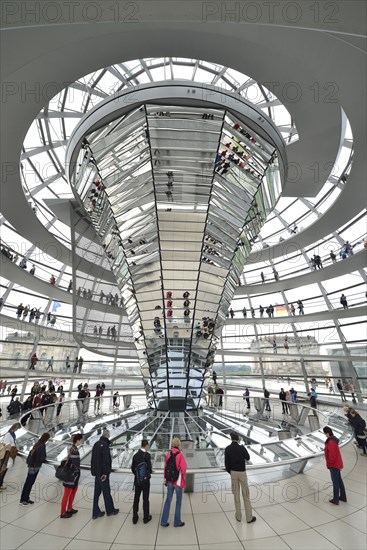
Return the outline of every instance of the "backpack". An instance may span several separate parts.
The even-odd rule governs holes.
[[[166,481],[171,482],[175,482],[178,480],[179,474],[179,470],[177,469],[176,460],[176,455],[180,453],[180,451],[174,454],[172,450],[170,450],[170,455],[168,459],[166,464],[165,473]]]
[[[150,477],[148,470],[147,462],[144,460],[145,461],[139,463],[135,468],[135,477],[137,486],[141,487],[145,486]]]

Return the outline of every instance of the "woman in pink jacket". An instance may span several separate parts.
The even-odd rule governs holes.
[[[185,525],[185,523],[181,521],[181,512],[182,496],[183,490],[186,486],[185,476],[186,476],[187,465],[184,457],[180,449],[181,440],[176,436],[172,442],[172,447],[165,457],[164,474],[165,484],[167,487],[167,495],[161,520],[161,527],[168,527],[168,520],[173,493],[176,492],[176,505],[174,519],[174,527],[181,527]]]

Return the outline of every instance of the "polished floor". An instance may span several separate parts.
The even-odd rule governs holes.
[[[348,502],[336,506],[329,503],[331,492],[329,474],[322,461],[302,474],[280,481],[259,484],[250,478],[251,493],[256,523],[250,525],[244,522],[239,523],[235,520],[233,498],[226,484],[215,483],[215,478],[209,476],[202,488],[202,492],[184,496],[182,520],[187,524],[182,528],[160,528],[159,522],[163,501],[162,493],[151,493],[151,512],[154,520],[145,525],[140,520],[136,526],[132,524],[132,495],[130,482],[114,486],[115,505],[121,510],[117,516],[95,520],[91,519],[92,477],[79,487],[74,506],[80,512],[66,521],[59,518],[62,485],[50,475],[40,474],[31,498],[35,500],[35,505],[24,507],[19,506],[19,488],[25,477],[26,467],[22,459],[17,459],[15,466],[9,470],[5,480],[8,488],[0,493],[0,546],[2,550],[76,549],[147,550],[167,550],[173,547],[177,550],[298,549],[333,549],[364,550],[367,546],[367,485],[366,481],[367,461],[351,443],[342,449],[345,466],[343,474],[347,491]]]

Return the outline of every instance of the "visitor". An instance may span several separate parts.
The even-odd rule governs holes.
[[[349,409],[349,414],[350,416],[349,420],[353,428],[355,438],[359,447],[362,449],[362,455],[367,457],[367,453],[366,432],[365,434],[366,423],[359,413],[358,413],[353,409]]]
[[[270,401],[269,403],[270,394],[268,390],[264,387],[264,395],[265,407],[265,411],[271,412]]]
[[[15,422],[4,435],[2,442],[5,446],[5,453],[3,457],[0,461],[0,490],[2,491],[8,488],[3,484],[8,468],[8,464],[9,460],[14,461],[17,454],[16,439],[16,431],[21,428],[21,424],[19,422]]]
[[[335,505],[339,505],[339,501],[347,502],[347,497],[343,481],[341,475],[341,471],[343,468],[343,463],[339,447],[339,440],[335,437],[331,428],[327,426],[324,426],[323,431],[327,437],[324,450],[327,469],[329,469],[333,486],[333,498],[329,502]]]
[[[166,527],[170,526],[168,521],[171,503],[174,491],[176,494],[176,504],[174,518],[174,527],[181,527],[186,524],[181,520],[181,510],[183,490],[186,486],[186,481],[185,479],[187,467],[186,461],[183,454],[180,450],[181,442],[178,437],[174,437],[172,441],[172,449],[166,454],[164,468],[164,483],[167,488],[167,494],[161,519],[161,526]]]
[[[50,359],[48,361],[48,365],[46,369],[46,372],[50,369],[53,373],[54,358],[53,354]]]
[[[229,310],[230,316],[232,319],[233,319],[235,315],[235,314],[232,308]]]
[[[286,353],[289,353],[289,344],[287,336],[285,336],[284,341],[284,347],[286,351]]]
[[[289,414],[289,410],[286,397],[286,393],[282,387],[279,393],[279,398],[281,401],[282,409],[282,413],[285,414]]]
[[[51,285],[55,285],[56,281],[55,276],[52,274],[50,278],[50,283]]]
[[[252,523],[256,521],[256,517],[252,513],[252,508],[249,496],[249,490],[246,471],[246,461],[251,460],[248,452],[244,446],[239,444],[239,435],[234,432],[230,432],[231,444],[226,447],[225,452],[225,468],[231,477],[231,482],[232,492],[234,496],[235,510],[235,517],[238,522],[242,522],[242,515],[240,497],[241,489],[244,503],[246,519],[247,523]]]
[[[263,283],[265,283],[265,276],[263,272],[260,273],[260,274],[262,282]]]
[[[69,450],[66,460],[67,467],[71,470],[73,475],[71,480],[63,482],[64,491],[61,503],[61,510],[60,519],[66,519],[71,517],[79,511],[73,508],[73,504],[77,491],[81,472],[80,465],[80,456],[79,449],[83,442],[83,435],[79,433],[74,435],[72,441],[72,445]]]
[[[332,261],[332,263],[336,263],[337,262],[337,258],[333,250],[330,250],[330,257]]]
[[[252,306],[251,308],[251,314],[252,318],[255,318],[255,310]]]
[[[111,494],[110,483],[110,476],[112,469],[112,462],[110,450],[110,432],[105,428],[101,437],[94,445],[92,450],[91,467],[91,475],[95,477],[92,519],[97,519],[105,515],[110,516],[118,514],[119,509],[115,508]],[[105,512],[100,510],[99,505],[99,498],[102,492],[105,505]]]
[[[246,388],[244,394],[243,393],[243,397],[246,401],[247,405],[247,410],[250,410],[251,407],[250,402],[250,393],[248,388]]]
[[[345,296],[343,292],[340,298],[340,302],[343,307],[344,311],[346,309],[348,309],[348,305],[346,296]]]
[[[36,269],[35,264],[32,264],[32,266],[29,272],[30,274],[30,275],[34,276],[35,274]]]
[[[339,378],[336,385],[338,390],[339,390],[342,402],[346,402],[347,400],[345,396],[344,389],[343,385],[340,379]]]
[[[39,439],[32,448],[29,453],[26,462],[28,468],[28,472],[26,480],[24,484],[20,499],[20,505],[25,506],[34,504],[34,501],[30,500],[30,493],[43,463],[46,462],[47,455],[46,454],[46,443],[50,438],[50,434],[46,432],[42,434]]]
[[[310,399],[310,405],[312,409],[317,409],[317,399],[318,395],[315,389],[315,388],[312,387],[309,394],[308,395]]]
[[[263,318],[264,310],[264,306],[263,308],[260,304],[259,310],[260,314],[260,318]]]
[[[243,313],[243,317],[246,318],[247,316],[247,310],[245,306],[242,311]]]
[[[297,303],[299,311],[299,315],[304,315],[304,306],[301,300],[298,300]]]
[[[272,342],[273,353],[276,354],[277,354],[277,343],[275,339],[275,337]]]
[[[292,316],[295,316],[296,313],[294,312],[296,311],[295,308],[294,304],[292,302],[290,305],[290,311]]]
[[[141,447],[134,455],[132,461],[131,470],[134,475],[134,490],[133,513],[132,521],[134,525],[138,522],[139,517],[138,513],[139,509],[139,503],[141,492],[143,496],[143,521],[146,525],[152,518],[149,508],[150,481],[152,470],[151,457],[149,452],[149,442],[144,438],[141,443]]]

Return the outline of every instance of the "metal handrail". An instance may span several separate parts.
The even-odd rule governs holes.
[[[246,469],[251,470],[266,469],[272,467],[284,466],[296,464],[302,462],[306,462],[311,459],[322,457],[325,452],[321,451],[308,455],[282,460],[278,462],[272,462],[261,464],[248,464]],[[220,467],[188,468],[187,471],[188,474],[194,474],[217,473],[224,470]],[[340,445],[342,447],[349,443],[354,435],[350,427],[346,426],[348,435]],[[125,409],[126,416],[131,416],[137,411],[147,410],[146,406],[142,407],[136,406],[132,409]],[[131,468],[112,468],[113,473],[131,474]],[[58,466],[60,462],[47,458],[46,463],[52,466]],[[316,431],[307,433],[297,437],[298,441],[303,438],[319,432],[317,429]],[[163,475],[163,468],[155,468],[153,475]],[[303,408],[308,409],[314,413],[314,409],[309,406],[302,404],[298,404]],[[90,471],[90,466],[81,464],[81,470]],[[268,398],[271,403],[279,403],[279,399]],[[327,421],[326,415],[323,412],[319,411],[317,412]],[[58,403],[44,406],[43,408],[55,407]],[[66,401],[63,403],[75,403],[79,399]],[[26,430],[33,436],[39,437],[39,434]],[[25,457],[26,453],[19,449],[19,455]],[[33,410],[30,410],[20,416],[20,420],[27,414]],[[245,447],[251,452],[251,444]],[[61,445],[65,445],[65,440],[58,442]],[[260,444],[261,446],[266,448],[266,444]],[[1,429],[1,436],[5,432]],[[340,415],[336,415],[340,418],[344,418]],[[255,455],[258,452],[253,451]]]

